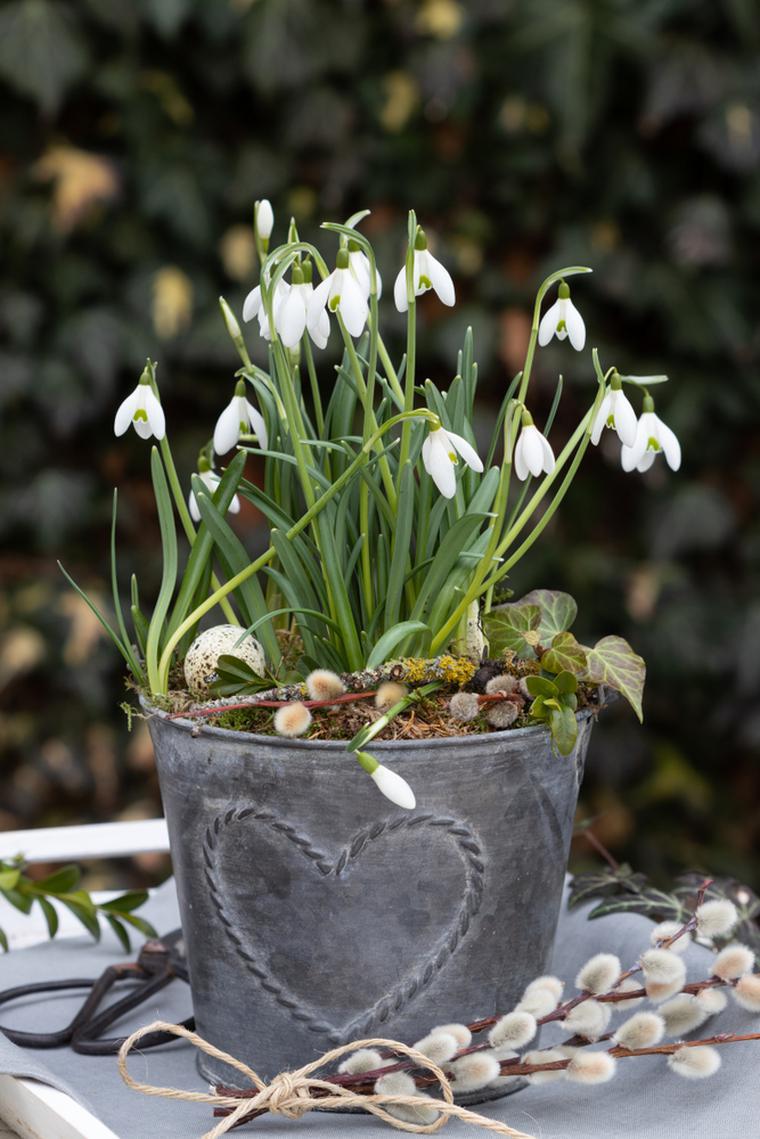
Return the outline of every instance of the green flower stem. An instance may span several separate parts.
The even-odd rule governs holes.
[[[347,745],[348,751],[357,753],[373,739],[395,718],[412,705],[419,702],[429,695],[443,687],[443,681],[434,681],[406,693],[398,702],[388,709],[377,719],[360,730]]]
[[[196,539],[196,531],[189,513],[179,480],[168,438],[165,434],[159,442],[160,449],[169,484],[182,525],[191,547]],[[220,606],[229,623],[233,625],[239,625],[239,621],[227,597],[223,598]],[[218,578],[212,573],[211,584],[214,589],[218,589],[220,585]]]
[[[397,373],[390,358],[389,354],[382,338],[378,330],[378,338],[377,338],[379,357],[385,371],[388,382],[395,395],[403,407],[405,398],[403,389],[399,381]]]
[[[352,370],[365,414],[365,439],[368,424],[374,434],[370,438],[375,438],[378,430],[378,426],[374,411],[367,398],[367,388],[359,359],[352,339],[338,313],[338,322],[348,356],[351,363]],[[391,509],[395,511],[397,504],[397,494],[389,464],[386,456],[381,456],[379,460],[379,467],[386,495]]]
[[[414,390],[416,363],[416,299],[414,281],[414,265],[415,243],[417,231],[416,217],[413,210],[409,213],[409,236],[405,268],[407,303],[407,338],[406,361],[404,381],[404,409],[407,413],[412,410],[414,405]],[[411,440],[411,423],[406,422],[402,430],[398,469],[399,480],[409,455]]]
[[[164,695],[167,690],[168,674],[174,649],[187,631],[202,617],[225,597],[250,577],[271,562],[276,551],[271,545],[263,554],[220,587],[188,615],[166,644],[160,659],[158,671],[159,683],[154,691],[154,695]],[[360,453],[336,480],[286,533],[285,537],[290,540],[298,535],[357,472],[377,443],[389,429],[404,421],[407,413],[401,413],[384,422],[365,442]],[[438,421],[436,417],[424,408],[412,413],[417,418]]]
[[[325,426],[322,402],[318,379],[316,372],[312,348],[309,340],[308,333],[305,333],[302,339],[303,350],[306,363],[315,415],[317,431],[320,438],[325,438]],[[326,473],[330,476],[328,455],[326,466]]]

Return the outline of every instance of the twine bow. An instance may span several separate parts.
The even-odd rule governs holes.
[[[249,1066],[180,1025],[157,1021],[132,1033],[121,1046],[118,1058],[120,1076],[130,1088],[147,1095],[230,1108],[231,1113],[201,1139],[219,1139],[252,1113],[266,1111],[296,1120],[314,1109],[358,1108],[369,1112],[396,1129],[412,1133],[434,1134],[452,1117],[512,1139],[535,1139],[496,1120],[492,1120],[455,1103],[450,1081],[438,1066],[421,1052],[400,1042],[383,1038],[373,1038],[352,1042],[332,1049],[316,1060],[294,1071],[280,1073],[268,1084]],[[256,1090],[243,1098],[149,1085],[135,1080],[127,1070],[126,1058],[143,1037],[159,1030],[187,1040],[202,1052],[229,1065],[246,1077]],[[434,1076],[439,1083],[444,1099],[440,1101],[425,1095],[378,1093],[364,1096],[313,1074],[350,1052],[379,1047],[401,1053]],[[435,1110],[437,1118],[428,1124],[402,1120],[385,1109],[390,1106]]]

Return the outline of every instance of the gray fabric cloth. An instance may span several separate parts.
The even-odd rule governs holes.
[[[622,1061],[615,1079],[606,1085],[589,1088],[564,1081],[525,1089],[482,1111],[540,1139],[715,1139],[752,1139],[760,1134],[760,1044],[746,1043],[722,1047],[723,1069],[711,1079],[687,1082],[671,1073],[660,1056]],[[212,1127],[211,1108],[144,1097],[123,1086],[113,1057],[80,1057],[63,1048],[44,1052],[18,1049],[0,1034],[0,1072],[40,1079],[67,1092],[97,1115],[122,1139],[193,1139]],[[584,911],[562,912],[553,971],[571,984],[577,970],[594,951],[617,952],[624,964],[632,962],[648,941],[651,923],[633,914],[588,922]],[[95,976],[109,963],[122,957],[115,942],[106,937],[98,947],[84,939],[72,939],[14,952],[0,959],[0,988],[50,978]],[[317,1139],[348,1139],[391,1134],[388,1127],[369,1117],[314,1113],[299,1124],[271,1117],[256,1121],[233,1134],[285,1135],[306,1129]],[[205,1088],[195,1068],[195,1054],[191,1046],[180,1043],[131,1057],[131,1072],[145,1082],[198,1090]],[[67,1021],[82,999],[55,997],[0,1009],[0,1020],[14,1027],[45,1030]],[[179,1020],[189,1015],[189,991],[178,981],[120,1025],[118,1031],[129,1031],[154,1019]],[[178,924],[174,887],[169,882],[151,901],[145,912],[159,930],[166,933]],[[700,1033],[758,1031],[759,1020],[732,1004]],[[705,975],[710,953],[693,945],[687,958],[691,980]],[[452,1120],[443,1131],[451,1139],[478,1134],[477,1130]],[[544,1046],[553,1040],[547,1030],[541,1040]]]

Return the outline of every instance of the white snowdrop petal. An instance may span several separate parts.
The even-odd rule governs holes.
[[[520,481],[525,481],[528,477],[530,473],[525,456],[525,444],[522,432],[517,441],[514,454],[514,467],[516,475]]]
[[[256,436],[261,449],[266,450],[268,446],[268,441],[266,425],[262,415],[259,412],[250,402],[246,400],[246,409],[249,421],[252,431]]]
[[[159,400],[156,396],[151,387],[147,385],[141,385],[145,388],[144,406],[148,419],[148,423],[152,432],[156,439],[161,440],[165,434],[165,415]]]
[[[536,477],[542,473],[544,462],[544,454],[540,434],[534,424],[523,428],[522,435],[525,439],[523,451],[525,462],[531,474]]]
[[[575,984],[577,988],[599,995],[612,989],[619,979],[622,970],[619,958],[613,954],[605,953],[598,953],[591,958],[581,969],[576,977]]]
[[[543,435],[539,433],[539,438],[542,450],[542,469],[544,473],[549,474],[553,473],[555,466],[555,457],[552,449],[548,441]]]
[[[539,324],[538,341],[539,346],[546,346],[552,338],[555,333],[560,317],[560,305],[559,300],[556,300],[545,313]]]
[[[360,286],[348,272],[344,272],[341,296],[339,308],[341,316],[350,335],[355,338],[361,336],[367,321],[369,313],[367,302]]]
[[[590,437],[592,445],[598,445],[603,430],[607,424],[607,419],[611,412],[612,404],[612,393],[608,390],[603,398],[594,420]]]
[[[411,811],[416,805],[416,799],[410,786],[401,776],[380,764],[370,775],[383,795],[398,806]]]
[[[624,445],[621,449],[621,465],[624,472],[629,473],[635,470],[637,461],[635,455],[634,447],[629,447]]]
[[[455,449],[469,467],[480,474],[484,469],[483,464],[477,452],[467,440],[463,437],[450,431],[446,432],[448,438],[454,446]]]
[[[248,322],[258,316],[262,304],[261,291],[260,286],[257,286],[247,294],[244,303],[242,313],[244,322]]]
[[[637,421],[635,410],[624,392],[621,390],[615,393],[614,406],[614,412],[615,430],[621,442],[625,445],[632,445],[636,437]]]
[[[714,1074],[719,1068],[721,1064],[721,1058],[716,1049],[707,1046],[683,1047],[671,1055],[670,1055],[667,1062],[672,1071],[685,1078],[692,1079],[706,1078]]]
[[[274,216],[272,206],[268,199],[263,199],[259,201],[256,213],[256,223],[258,235],[264,239],[268,239],[271,235],[274,223]]]
[[[235,446],[238,440],[240,431],[240,411],[238,405],[237,397],[233,397],[216,422],[213,438],[213,446],[216,453],[220,455],[225,454]]]
[[[188,507],[191,518],[195,523],[200,523],[201,519],[201,515],[194,492],[190,491],[188,498]]]
[[[584,348],[585,344],[586,336],[585,324],[578,310],[568,297],[565,304],[565,322],[569,339],[572,346],[575,350],[580,351]]]
[[[441,262],[428,252],[427,261],[427,272],[433,288],[441,302],[450,307],[455,304],[455,289],[451,275]]]
[[[673,471],[677,471],[680,467],[681,463],[681,449],[680,444],[675,434],[663,421],[658,418],[657,423],[657,437],[664,454],[667,464]]]
[[[713,964],[712,974],[724,980],[735,980],[747,973],[751,973],[755,964],[755,955],[753,951],[743,944],[738,943],[727,946],[719,952]]]
[[[406,286],[406,267],[403,265],[394,282],[394,301],[396,309],[401,313],[407,312],[408,307],[407,293]]]
[[[579,1051],[573,1056],[567,1069],[567,1078],[575,1082],[591,1085],[604,1083],[608,1081],[614,1076],[616,1067],[615,1060],[605,1052],[593,1052]]]
[[[150,438],[153,433],[152,428],[149,422],[142,418],[133,419],[133,424],[136,432],[141,438],[146,439]]]
[[[281,340],[285,346],[291,349],[297,346],[306,328],[306,309],[303,296],[299,291],[298,287],[294,287],[278,311],[276,321]]]
[[[664,1022],[667,1035],[680,1038],[692,1031],[704,1022],[709,1015],[707,1009],[693,995],[686,993],[681,993],[659,1007],[659,1012]]]
[[[734,903],[727,899],[713,899],[703,903],[696,911],[697,933],[701,936],[708,939],[729,934],[738,921],[738,913]]]
[[[123,435],[128,429],[133,420],[134,413],[138,406],[139,394],[139,384],[122,402],[117,410],[114,421],[114,433],[117,437]]]
[[[358,1074],[375,1070],[383,1065],[383,1060],[379,1052],[373,1049],[361,1049],[353,1053],[340,1063],[338,1069],[339,1073]]]
[[[660,1042],[666,1030],[666,1023],[662,1016],[652,1012],[644,1011],[635,1014],[618,1027],[613,1038],[622,1046],[631,1049],[650,1047]]]
[[[427,461],[423,460],[428,471],[439,491],[444,497],[449,499],[454,497],[456,493],[456,484],[455,469],[449,454],[449,444],[443,431],[435,431],[430,434],[429,439],[430,445],[427,452]]]
[[[490,1030],[488,1038],[491,1045],[495,1047],[507,1046],[519,1049],[531,1041],[536,1034],[537,1026],[535,1017],[531,1014],[521,1010],[516,1010],[502,1016]]]
[[[453,1062],[450,1066],[452,1088],[459,1094],[480,1090],[500,1076],[500,1067],[499,1062],[491,1052],[481,1052],[471,1054]]]
[[[228,513],[236,514],[240,512],[241,506],[239,497],[236,493],[232,499],[228,508]]]

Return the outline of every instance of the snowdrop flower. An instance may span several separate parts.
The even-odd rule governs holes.
[[[634,445],[637,429],[637,417],[632,405],[623,391],[621,379],[617,373],[613,373],[610,385],[603,399],[593,423],[591,434],[591,443],[598,446],[603,430],[607,428],[614,430],[623,444],[630,447]]]
[[[154,436],[159,440],[163,439],[165,434],[165,415],[158,398],[153,390],[149,371],[146,367],[135,389],[121,404],[116,413],[114,423],[114,432],[117,437],[123,435],[132,423],[139,436],[144,439]]]
[[[245,382],[241,379],[236,385],[234,394],[230,402],[218,418],[213,435],[213,446],[217,454],[225,454],[236,445],[241,435],[255,434],[261,449],[266,450],[268,443],[267,433],[264,419],[258,411],[247,399]]]
[[[529,412],[524,410],[522,416],[522,429],[515,448],[514,457],[515,473],[520,481],[525,481],[530,474],[537,477],[543,472],[551,475],[555,466],[555,458],[551,447],[546,439],[537,429]]]
[[[570,299],[570,290],[567,284],[563,280],[559,286],[557,300],[546,312],[540,322],[538,334],[538,342],[541,347],[548,344],[555,334],[560,341],[568,337],[574,349],[581,351],[585,344],[586,334],[584,322],[579,312]]]
[[[384,766],[366,752],[356,751],[356,757],[362,767],[373,780],[383,795],[398,806],[411,811],[416,805],[416,799],[410,786],[400,775]]]
[[[310,333],[316,342],[315,332],[320,336],[320,330],[324,331],[327,311],[339,314],[349,334],[356,338],[362,334],[369,315],[369,308],[363,286],[349,268],[349,252],[345,249],[340,249],[337,253],[335,270],[314,289],[308,300],[307,322]]]
[[[254,210],[254,223],[256,234],[261,241],[264,249],[268,247],[269,239],[273,230],[274,220],[274,216],[272,206],[268,199],[263,199],[255,203]]]
[[[621,461],[624,472],[636,470],[642,473],[651,467],[657,454],[662,452],[668,465],[673,471],[677,471],[681,464],[681,450],[679,442],[674,432],[654,413],[654,402],[648,394],[644,399],[643,412],[638,422],[635,439],[631,446],[623,445],[621,452]]]
[[[370,262],[368,257],[355,243],[350,241],[348,246],[349,252],[349,269],[368,299],[370,292]],[[382,297],[382,280],[379,272],[375,266],[375,281],[377,300]]]
[[[288,291],[277,306],[275,313],[275,324],[276,330],[285,347],[292,349],[297,346],[306,329],[317,347],[322,348],[326,346],[330,331],[328,314],[323,308],[314,324],[308,322],[309,304],[314,292],[311,276],[312,272],[311,262],[306,261],[302,266],[294,265],[292,273],[292,281]]]
[[[423,230],[418,228],[413,256],[413,283],[415,296],[420,296],[432,288],[440,300],[447,306],[453,306],[455,302],[455,289],[450,273],[427,249],[427,239]],[[397,310],[402,313],[408,310],[408,302],[406,276],[406,266],[403,266],[396,278],[394,286],[394,300]]]
[[[261,291],[261,286],[257,285],[246,297],[243,307],[243,320],[247,323],[257,317],[261,337],[266,340],[271,340],[271,332],[268,314]],[[279,310],[287,299],[291,290],[291,286],[280,278],[276,286],[272,302],[275,324],[277,328]]]
[[[446,498],[453,498],[456,492],[455,467],[458,463],[457,453],[471,469],[479,473],[483,471],[483,464],[475,450],[465,438],[441,427],[429,432],[422,446],[422,459],[425,470],[430,475],[439,491]]]
[[[212,496],[216,490],[221,480],[221,476],[213,470],[205,457],[199,459],[198,476]],[[201,513],[196,499],[195,492],[191,490],[188,499],[188,506],[191,517],[197,524],[201,521]],[[228,512],[236,514],[240,511],[240,498],[235,494],[228,508]]]

